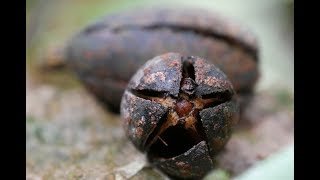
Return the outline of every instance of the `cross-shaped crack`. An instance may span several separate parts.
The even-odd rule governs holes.
[[[181,60],[183,64],[182,69],[182,76],[179,93],[178,97],[171,96],[168,92],[162,92],[150,90],[138,90],[130,89],[129,91],[136,96],[145,99],[158,103],[168,109],[167,113],[162,118],[157,125],[157,126],[149,136],[145,143],[145,146],[148,151],[155,154],[160,157],[172,157],[180,154],[191,148],[196,144],[202,141],[208,141],[200,118],[199,112],[204,109],[214,107],[227,101],[232,98],[232,94],[228,93],[231,91],[226,91],[218,93],[214,93],[203,96],[196,96],[195,93],[198,86],[195,81],[194,59],[191,55],[191,57],[182,58]]]

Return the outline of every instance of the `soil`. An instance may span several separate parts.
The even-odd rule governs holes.
[[[97,103],[93,97],[81,86],[67,89],[51,84],[33,81],[32,75],[27,75],[26,98],[27,102],[26,113],[26,129],[27,179],[122,179],[132,178],[137,179],[165,179],[166,177],[156,170],[148,165],[143,154],[137,151],[125,136],[121,124],[121,120],[118,115],[110,113]],[[229,174],[231,178],[239,174],[271,154],[294,142],[293,95],[285,90],[277,90],[269,91],[265,90],[256,93],[241,119],[231,138],[224,149],[217,157],[217,169],[221,169]],[[137,162],[140,166],[131,164]]]

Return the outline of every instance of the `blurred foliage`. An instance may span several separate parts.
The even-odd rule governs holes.
[[[279,152],[272,155],[268,158],[260,162],[253,167],[242,174],[235,178],[235,180],[272,180],[293,180],[294,178],[294,149],[292,144]]]
[[[289,107],[290,107],[294,104],[294,100],[293,93],[292,95],[289,91],[285,90],[281,90],[276,92],[276,97],[280,106]]]
[[[229,173],[227,171],[220,169],[216,169],[218,170],[215,170],[209,174],[203,179],[205,180],[229,180],[231,179]]]
[[[177,7],[190,6],[212,10],[219,12],[224,15],[239,21],[248,26],[257,34],[260,44],[260,61],[261,77],[258,85],[257,90],[265,89],[271,86],[283,86],[293,92],[293,18],[292,14],[293,10],[293,1],[285,0],[245,0],[240,2],[236,0],[224,1],[211,1],[207,0],[189,1],[178,0],[174,1],[168,0],[159,1],[145,0],[129,1],[131,0],[93,0],[89,1],[81,0],[68,0],[64,1],[60,0],[53,1],[43,0],[28,0],[27,3],[27,63],[27,72],[32,71],[35,64],[42,60],[50,48],[61,46],[75,33],[85,26],[110,13],[147,6],[151,7],[164,6]],[[59,84],[58,77],[53,82]],[[42,73],[44,79],[49,76]],[[45,80],[51,82],[50,78]]]
[[[109,13],[121,10],[132,8],[139,5],[143,5],[144,0],[136,1],[136,2],[125,0],[120,1],[112,0],[95,0],[89,1],[81,0],[83,1],[69,0],[65,1],[59,0],[54,1],[44,0],[27,0],[26,17],[26,26],[27,44],[26,55],[27,73],[32,74],[33,80],[42,83],[44,82],[54,84],[64,89],[78,87],[80,84],[67,69],[63,69],[60,71],[54,71],[47,73],[37,67],[44,61],[49,52],[53,49],[62,47],[68,39],[72,37],[72,35],[88,24],[104,16]]]

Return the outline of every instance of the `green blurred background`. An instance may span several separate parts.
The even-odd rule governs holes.
[[[230,0],[226,1],[222,0],[217,0],[213,1],[207,0],[189,1],[177,0],[173,1],[167,0],[158,1],[146,0],[138,0],[134,1],[126,0],[93,0],[89,1],[81,0],[58,0],[54,1],[44,0],[28,0],[27,5],[26,28],[27,62],[32,62],[35,58],[39,58],[51,48],[62,44],[76,32],[89,23],[94,21],[109,13],[115,12],[123,10],[148,6],[155,7],[160,5],[173,7],[190,6],[204,8],[214,10],[224,15],[232,18],[250,27],[257,35],[259,39],[261,52],[260,55],[262,76],[257,89],[261,89],[272,86],[283,86],[289,89],[293,92],[294,78],[293,79],[294,72],[293,53],[294,49],[293,42],[293,1],[287,0],[242,0],[244,1]]]
[[[294,57],[293,0],[202,0],[193,1],[181,0],[164,0],[160,1],[146,0],[63,0],[26,0],[26,29],[27,109],[26,117],[27,141],[26,151],[27,157],[27,179],[95,179],[102,176],[94,176],[103,174],[104,179],[112,178],[104,174],[109,170],[126,164],[125,160],[117,157],[117,153],[123,153],[128,157],[135,157],[137,153],[132,153],[133,149],[127,142],[118,126],[119,117],[105,112],[88,97],[88,103],[94,104],[92,110],[74,117],[70,115],[88,105],[85,97],[83,98],[80,84],[68,70],[52,71],[52,72],[41,70],[40,65],[47,61],[45,57],[52,56],[51,52],[60,47],[75,33],[85,26],[110,13],[141,7],[155,7],[159,6],[180,7],[189,6],[203,8],[219,12],[223,15],[234,19],[248,26],[257,35],[260,46],[260,62],[261,77],[257,86],[256,90],[263,93],[271,91],[277,92],[271,96],[277,99],[271,108],[277,108],[276,112],[281,111],[292,113],[293,109],[294,77]],[[157,173],[150,169],[146,169],[135,179],[162,179]],[[211,176],[214,179],[228,179],[233,177],[222,169]],[[293,179],[293,169],[287,169],[288,177],[283,179]],[[90,148],[88,148],[88,144],[82,142],[86,137],[90,134]],[[93,169],[91,168],[100,163],[102,158],[106,164]],[[277,152],[288,144],[284,143],[272,152]],[[293,164],[293,158],[281,158],[288,160],[289,164]],[[118,150],[121,146],[126,146],[129,150]],[[112,138],[105,141],[105,136],[110,136],[110,130]],[[87,156],[89,152],[96,153],[96,155]],[[264,169],[269,167],[262,166],[262,171],[270,172]],[[84,102],[77,102],[78,99],[85,99]],[[75,121],[63,121],[75,118]],[[282,156],[293,156],[288,153]],[[101,121],[93,121],[94,117]],[[110,143],[116,139],[117,143]],[[103,115],[95,117],[99,113]],[[269,111],[275,113],[274,109]],[[74,102],[68,98],[73,98]]]

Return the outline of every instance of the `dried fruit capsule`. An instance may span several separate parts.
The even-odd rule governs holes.
[[[218,152],[222,149],[230,137],[232,128],[239,121],[239,112],[238,99],[231,83],[225,74],[214,65],[199,57],[192,56],[186,57],[178,53],[168,53],[156,57],[146,62],[135,74],[129,82],[121,101],[121,115],[124,122],[124,128],[128,137],[139,151],[146,152],[150,162],[165,173],[172,177],[181,178],[200,178],[213,168],[213,160]]]
[[[136,72],[138,68],[148,60],[158,55],[169,52],[178,52],[182,54],[190,54],[201,57],[211,61],[225,73],[233,84],[238,95],[243,96],[250,94],[256,82],[258,75],[258,70],[257,66],[258,58],[258,50],[255,36],[246,28],[214,13],[199,9],[165,9],[167,8],[138,10],[111,15],[107,16],[100,21],[85,28],[74,37],[68,44],[66,50],[66,62],[78,75],[86,87],[102,101],[115,111],[119,111],[120,100],[127,84],[132,75]]]

